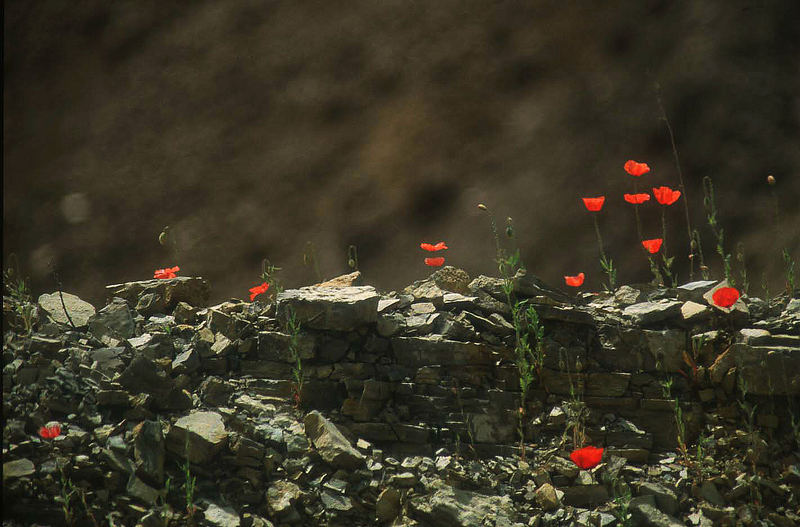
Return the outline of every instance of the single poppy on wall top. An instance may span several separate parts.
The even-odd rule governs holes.
[[[424,250],[433,252],[448,249],[447,245],[442,240],[434,245],[429,243],[421,243],[420,246]]]
[[[601,196],[597,197],[586,197],[582,198],[583,201],[588,211],[593,211],[593,212],[601,210],[604,204],[605,196]]]
[[[426,265],[435,267],[439,267],[443,265],[445,261],[445,257],[436,257],[432,258],[425,258],[424,262],[425,262]]]
[[[715,305],[724,308],[729,308],[739,299],[740,295],[739,291],[732,287],[723,287],[713,292],[712,299]]]
[[[646,193],[629,194],[625,193],[624,196],[624,200],[629,203],[636,204],[641,204],[650,199],[650,195]]]
[[[574,287],[580,287],[584,282],[585,276],[586,275],[582,272],[577,275],[573,276],[564,276],[565,281],[566,285]]]
[[[624,166],[624,170],[629,174],[633,176],[640,176],[650,171],[649,166],[645,163],[639,163],[633,160],[628,160]]]
[[[176,273],[181,269],[177,266],[170,268],[158,269],[154,271],[154,278],[159,279],[168,279],[177,277]]]
[[[573,451],[570,455],[571,460],[581,469],[586,470],[593,468],[599,464],[603,456],[604,449],[591,446],[589,446]]]
[[[257,295],[264,293],[269,289],[269,285],[266,281],[260,285],[253,287],[249,289],[250,295],[250,301],[252,302]]]
[[[664,205],[670,205],[674,203],[680,198],[681,192],[677,190],[673,190],[666,186],[662,186],[657,188],[653,188],[652,192],[659,204]]]
[[[56,425],[50,426],[42,426],[39,430],[39,434],[42,438],[49,439],[55,438],[61,434],[61,429],[60,425]]]
[[[658,252],[663,242],[663,238],[658,238],[654,239],[644,240],[641,243],[649,253],[654,254]]]

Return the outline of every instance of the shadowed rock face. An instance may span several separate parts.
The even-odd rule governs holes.
[[[634,185],[621,166],[629,158],[648,162],[653,170],[641,179],[640,190],[678,183],[668,135],[661,119],[653,82],[658,80],[679,148],[693,222],[703,233],[707,260],[717,277],[720,273],[702,208],[701,177],[712,176],[728,252],[744,241],[754,292],[764,270],[773,292],[781,286],[779,258],[774,243],[770,194],[764,177],[774,173],[783,213],[779,242],[798,258],[799,190],[795,168],[800,165],[796,57],[800,53],[791,22],[800,16],[797,2],[730,2],[680,3],[631,0],[610,8],[542,3],[469,4],[446,0],[431,5],[402,2],[208,2],[201,4],[14,2],[5,3],[3,257],[15,251],[36,292],[54,290],[48,263],[55,262],[65,289],[99,305],[105,300],[102,284],[150,278],[154,269],[180,264],[182,275],[202,275],[215,284],[211,301],[244,296],[257,281],[262,257],[282,267],[284,281],[294,287],[346,272],[347,245],[357,245],[359,266],[368,282],[386,290],[406,285],[426,273],[418,242],[447,240],[446,260],[474,275],[493,272],[493,245],[487,215],[474,207],[483,201],[502,219],[512,215],[525,263],[552,284],[583,269],[590,290],[601,287],[593,227],[579,197],[607,194],[600,225],[623,284],[649,279],[649,268],[639,252],[632,211],[620,196]],[[667,247],[683,281],[688,278],[683,203],[669,207]],[[642,206],[644,237],[659,236],[661,220],[655,203]],[[301,264],[307,241],[312,241],[320,274]],[[163,226],[171,226],[166,247],[156,242]]]

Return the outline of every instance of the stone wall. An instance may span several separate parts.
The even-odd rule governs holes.
[[[108,289],[146,313],[148,305],[172,309],[177,335],[186,336],[171,360],[171,373],[235,376],[266,403],[292,399],[294,361],[284,320],[291,314],[301,325],[296,341],[304,379],[301,396],[302,407],[328,411],[356,437],[405,453],[432,453],[440,444],[467,444],[486,454],[511,452],[516,448],[520,391],[514,351],[515,332],[499,279],[481,276],[472,280],[462,271],[447,267],[397,293],[380,294],[373,287],[358,285],[357,274],[323,286],[282,291],[270,305],[233,301],[202,309],[179,298],[195,299],[186,283],[112,286]],[[764,422],[785,423],[783,398],[800,394],[799,300],[773,304],[749,297],[724,310],[708,301],[718,282],[696,282],[672,289],[623,286],[614,294],[584,295],[573,299],[520,272],[514,279],[514,296],[532,302],[544,327],[544,360],[540,381],[533,384],[526,406],[526,439],[535,443],[541,434],[565,429],[573,401],[582,401],[588,409],[587,438],[629,459],[645,460],[652,449],[674,449],[677,435],[674,415],[677,396],[690,440],[706,422],[706,411],[731,409],[742,392],[770,398],[776,411],[759,415]],[[157,335],[131,340],[138,351],[153,353]],[[145,322],[140,314],[138,335],[157,324],[152,317]],[[229,402],[234,406],[249,404],[250,395]],[[671,382],[670,397],[665,396],[664,382]]]

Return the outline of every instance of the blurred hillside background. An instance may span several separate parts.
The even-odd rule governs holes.
[[[679,185],[669,138],[658,104],[657,81],[677,141],[693,223],[702,233],[706,259],[716,278],[722,273],[702,204],[702,177],[712,176],[728,253],[743,242],[753,296],[763,295],[760,284],[764,274],[773,294],[783,286],[780,246],[800,260],[800,37],[800,2],[781,0],[625,0],[611,3],[438,1],[274,1],[128,2],[7,0],[4,4],[4,110],[3,261],[15,253],[35,295],[56,289],[50,270],[54,264],[66,290],[102,306],[106,284],[151,278],[154,269],[179,264],[182,275],[201,275],[212,282],[212,301],[247,297],[247,289],[258,282],[263,258],[282,268],[281,277],[289,288],[318,281],[303,255],[312,243],[322,279],[347,272],[347,247],[355,244],[365,281],[387,291],[428,275],[419,242],[447,241],[447,262],[475,274],[496,274],[493,241],[487,215],[475,207],[481,201],[495,212],[502,227],[510,215],[528,269],[563,289],[563,274],[587,273],[586,290],[599,290],[602,281],[592,220],[579,198],[606,194],[600,225],[622,283],[646,282],[652,275],[638,244],[632,207],[621,199],[634,183],[621,167],[628,158],[648,163],[653,170],[641,179],[641,188]],[[668,247],[682,282],[688,280],[688,243],[681,201],[668,209]],[[645,237],[660,237],[659,207],[653,201],[641,206]],[[770,189],[764,179],[774,174],[783,230],[775,235]],[[157,237],[166,224],[179,252],[160,246]]]

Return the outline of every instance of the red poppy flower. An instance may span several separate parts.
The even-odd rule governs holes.
[[[712,296],[712,299],[715,305],[724,308],[728,308],[734,304],[739,299],[740,295],[739,291],[732,287],[724,287],[715,291]]]
[[[181,269],[177,266],[170,268],[159,269],[155,270],[154,274],[154,278],[160,279],[164,279],[175,278],[177,272]]]
[[[670,205],[677,201],[681,194],[681,192],[677,190],[673,190],[666,186],[662,186],[657,188],[653,188],[652,192],[659,204],[664,205]]]
[[[624,166],[625,171],[629,174],[633,176],[640,176],[650,171],[649,166],[645,163],[639,163],[633,160],[628,160]]]
[[[434,258],[425,258],[425,264],[429,266],[438,267],[443,265],[445,261],[445,258],[441,257],[436,257]]]
[[[265,282],[260,285],[253,287],[249,289],[250,295],[250,301],[252,302],[257,295],[264,293],[269,289],[269,283]]]
[[[626,202],[634,204],[641,204],[650,199],[650,195],[646,193],[639,193],[637,194],[624,194],[624,198]]]
[[[582,198],[583,201],[588,211],[600,211],[604,205],[605,196],[593,197],[595,198],[587,197]]]
[[[644,240],[641,243],[649,253],[654,254],[658,252],[663,242],[663,238],[658,238],[654,239]]]
[[[584,283],[585,276],[582,272],[577,275],[573,276],[564,276],[565,281],[567,286],[578,287]]]
[[[586,470],[593,468],[599,464],[603,455],[604,449],[591,446],[589,446],[573,451],[570,455],[570,457],[575,464],[581,469]]]
[[[39,430],[39,434],[42,438],[49,439],[55,438],[61,434],[61,429],[60,425],[55,425],[47,427],[43,426]]]
[[[429,243],[421,243],[420,247],[425,250],[434,252],[437,251],[448,249],[448,247],[443,240],[434,245]]]

